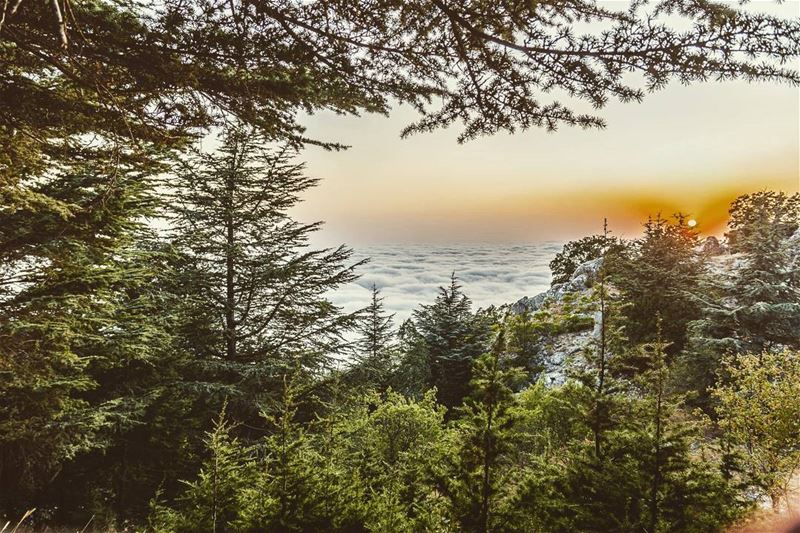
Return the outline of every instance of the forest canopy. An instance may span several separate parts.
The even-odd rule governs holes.
[[[566,245],[553,261],[553,292],[534,306],[475,309],[456,275],[400,325],[386,312],[376,286],[369,307],[349,313],[331,303],[330,293],[359,275],[348,247],[314,248],[309,241],[322,223],[298,223],[289,212],[317,181],[300,161],[304,144],[340,149],[339,139],[318,139],[304,130],[302,116],[316,112],[389,114],[395,105],[409,105],[418,113],[402,136],[454,126],[461,142],[501,132],[568,126],[603,128],[603,108],[609,101],[636,102],[669,84],[733,79],[799,84],[800,22],[705,0],[632,1],[623,8],[589,0],[482,1],[94,0],[7,0],[0,7],[0,513],[14,523],[22,515],[33,525],[176,531],[698,531],[721,531],[767,499],[780,510],[798,468],[796,411],[800,283],[798,196],[764,190],[733,201],[726,241],[712,254],[683,216],[652,215],[638,238],[624,240],[605,232]],[[557,361],[551,346],[574,337],[586,341]],[[214,136],[218,149],[203,152],[198,141]],[[761,418],[747,414],[784,406]]]

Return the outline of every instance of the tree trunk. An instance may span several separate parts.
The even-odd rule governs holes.
[[[235,277],[233,251],[234,239],[232,223],[228,224],[226,240],[228,248],[226,258],[226,297],[225,310],[226,350],[227,360],[236,360],[236,329],[234,309],[235,303],[235,289],[234,285]]]
[[[234,177],[235,169],[231,169],[231,172],[226,181],[226,192],[227,200],[225,225],[226,233],[226,288],[225,311],[226,355],[229,361],[236,361],[236,332],[235,309],[235,254],[234,209],[234,200],[235,186]]]
[[[773,512],[777,514],[780,513],[781,507],[781,495],[778,493],[771,493],[770,495],[771,507]]]
[[[484,438],[484,452],[481,502],[479,522],[479,529],[480,533],[488,533],[491,492],[491,476],[492,446],[493,446],[491,434],[493,429],[493,420],[495,404],[495,399],[491,398],[487,408],[486,430]],[[493,370],[496,379],[497,373],[497,359],[493,358]]]
[[[593,432],[594,433],[595,455],[599,459],[601,456],[601,426],[600,414],[597,410],[599,407],[598,403],[602,401],[604,391],[606,368],[607,347],[606,330],[607,317],[606,300],[606,250],[608,235],[608,230],[607,219],[604,219],[604,237],[602,263],[599,273],[600,277],[600,311],[601,315],[600,334],[600,364],[598,380],[596,404],[595,405],[596,411]]]
[[[656,424],[655,441],[653,477],[651,489],[650,508],[650,532],[654,533],[657,531],[658,517],[658,494],[661,482],[661,449],[662,427],[662,406],[663,384],[659,375],[656,409]]]

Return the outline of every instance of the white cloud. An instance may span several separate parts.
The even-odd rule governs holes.
[[[355,260],[370,258],[358,271],[361,277],[355,282],[341,288],[331,295],[331,300],[349,312],[367,306],[371,288],[374,283],[381,291],[386,309],[396,314],[395,322],[398,326],[421,303],[431,303],[436,296],[439,287],[449,284],[450,274],[455,271],[465,292],[472,300],[475,308],[514,302],[524,296],[532,296],[547,289],[550,283],[549,263],[561,247],[560,243],[550,242],[541,244],[521,245],[452,245],[442,246],[420,245],[383,245],[356,249]]]

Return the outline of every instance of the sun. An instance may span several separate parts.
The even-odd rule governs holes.
[[[691,219],[687,221],[687,225],[692,228],[696,226],[697,225],[697,221],[695,219]]]

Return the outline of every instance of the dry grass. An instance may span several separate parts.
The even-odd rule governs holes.
[[[120,531],[105,529],[96,529],[92,527],[93,517],[81,528],[53,526],[36,526],[31,523],[34,517],[36,509],[30,509],[17,521],[6,520],[0,521],[0,533],[124,533]]]

